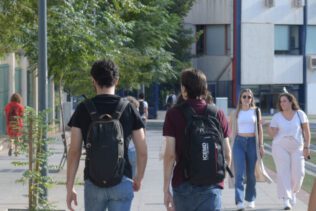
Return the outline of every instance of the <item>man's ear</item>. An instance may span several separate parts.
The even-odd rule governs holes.
[[[114,85],[117,86],[118,86],[119,82],[119,79],[116,80]]]

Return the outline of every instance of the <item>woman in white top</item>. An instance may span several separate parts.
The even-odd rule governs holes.
[[[291,93],[283,93],[279,95],[278,106],[279,112],[274,115],[271,121],[268,131],[270,136],[273,137],[272,150],[273,159],[276,165],[277,175],[277,189],[279,198],[283,199],[284,207],[285,210],[290,210],[296,202],[296,193],[300,190],[305,174],[305,163],[304,158],[307,159],[310,155],[310,132],[308,120],[306,114],[300,109],[296,99]]]
[[[255,172],[257,160],[261,158],[264,154],[262,130],[261,119],[261,114],[259,108],[256,113],[255,101],[254,103],[253,92],[249,89],[245,89],[241,91],[236,111],[232,112],[230,122],[232,130],[233,158],[233,167],[235,174],[235,201],[238,210],[244,210],[244,198],[248,203],[248,207],[253,208],[255,207],[256,191],[256,177]],[[271,180],[264,175],[263,181]],[[244,186],[245,176],[246,178],[246,189]],[[257,120],[257,112],[259,117]],[[262,168],[260,173],[262,172]]]

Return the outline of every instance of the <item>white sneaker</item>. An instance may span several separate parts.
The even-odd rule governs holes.
[[[243,211],[244,209],[244,204],[241,202],[240,201],[237,205],[237,210],[239,211]]]
[[[255,201],[250,201],[252,202],[248,202],[248,206],[246,207],[251,208],[255,208]]]
[[[296,199],[296,195],[294,192],[291,200],[290,198],[290,203],[293,207],[295,205],[297,201]]]
[[[283,200],[284,204],[284,210],[291,210],[292,208],[291,203],[290,205],[290,200],[288,198],[284,198]]]

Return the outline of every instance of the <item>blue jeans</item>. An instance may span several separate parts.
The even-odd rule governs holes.
[[[85,210],[94,211],[104,211],[108,208],[108,211],[129,211],[131,207],[132,200],[134,196],[132,185],[133,184],[132,180],[124,176],[119,184],[115,186],[107,188],[103,188],[96,186],[89,180],[85,180],[84,189],[84,194]]]
[[[233,150],[233,156],[235,172],[235,200],[236,204],[243,202],[245,197],[245,200],[250,202],[256,200],[256,188],[255,167],[257,159],[256,148],[256,137],[246,137],[236,136],[234,143]],[[244,195],[244,180],[246,183],[246,190]],[[246,175],[246,182],[245,179],[245,173]]]
[[[176,211],[221,211],[221,196],[222,190],[219,186],[215,185],[209,186],[196,186],[192,185],[188,181],[173,189],[173,197]]]
[[[136,153],[135,148],[129,148],[128,151],[128,155],[129,161],[131,165],[132,169],[132,176],[134,177],[136,174],[136,169],[137,171],[136,165],[137,161],[136,160]]]

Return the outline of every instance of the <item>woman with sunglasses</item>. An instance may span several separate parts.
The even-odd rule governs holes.
[[[265,171],[261,158],[264,154],[264,150],[260,110],[256,108],[253,96],[253,92],[249,89],[245,89],[240,92],[237,108],[231,115],[230,120],[232,131],[232,137],[231,137],[233,149],[233,167],[235,174],[235,202],[239,211],[244,210],[244,200],[246,200],[249,208],[255,208],[256,190],[256,181],[264,181],[271,182],[270,178]],[[244,186],[244,181],[246,181],[246,189]]]
[[[273,137],[272,148],[272,155],[276,165],[277,175],[277,189],[279,198],[283,199],[284,207],[285,210],[289,210],[296,204],[296,194],[301,188],[305,173],[305,163],[304,158],[308,159],[310,155],[310,130],[308,120],[306,114],[300,109],[295,96],[289,93],[283,93],[279,95],[278,105],[279,112],[275,114],[272,119],[268,131],[269,135]]]

